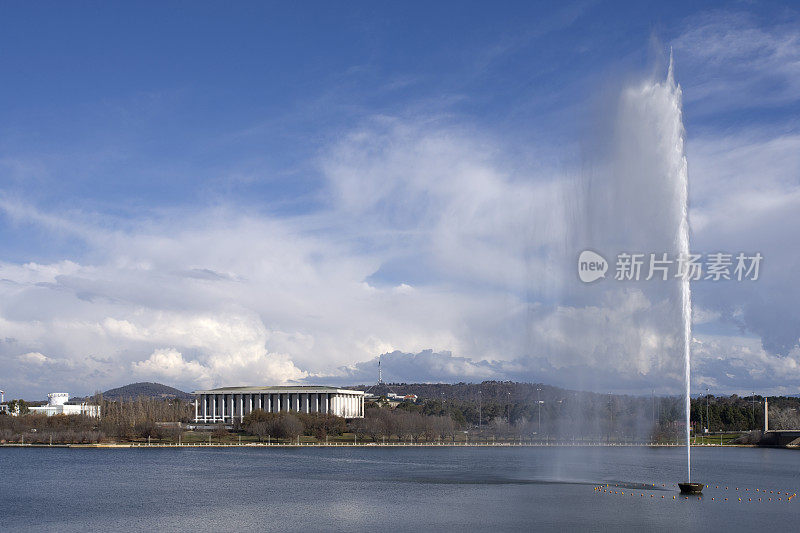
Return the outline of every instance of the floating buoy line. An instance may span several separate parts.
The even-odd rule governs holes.
[[[798,496],[796,492],[781,490],[754,489],[715,485],[713,490],[719,490],[724,494],[739,493],[732,497],[700,495],[696,496],[672,495],[660,495],[660,499],[653,491],[663,491],[670,490],[673,486],[677,487],[677,484],[659,484],[636,484],[635,488],[625,485],[607,483],[594,486],[594,492],[601,494],[637,497],[643,499],[649,495],[649,499],[680,500],[709,500],[714,502],[759,503],[789,503]],[[711,485],[706,484],[705,489],[711,489]]]

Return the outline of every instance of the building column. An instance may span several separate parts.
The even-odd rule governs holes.
[[[212,421],[216,421],[216,394],[212,394],[211,397],[213,398],[212,403]]]
[[[195,413],[194,418],[194,422],[198,422],[198,401],[197,397],[195,397],[194,402],[194,409]]]
[[[259,393],[257,396],[257,409],[259,410],[263,410],[263,394]]]
[[[233,422],[235,406],[235,395],[230,393],[229,398],[229,407],[228,414],[231,423]]]
[[[244,399],[244,394],[240,394],[239,397],[240,403],[240,407],[239,412],[240,422],[242,422],[244,417],[244,406],[245,408]]]
[[[330,414],[329,405],[330,401],[330,394],[328,393],[323,393],[322,398],[322,412],[326,414]]]
[[[203,394],[202,396],[203,408],[203,421],[206,422],[207,420],[208,405],[208,401],[207,394]]]

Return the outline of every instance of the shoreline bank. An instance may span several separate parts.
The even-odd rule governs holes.
[[[610,447],[684,448],[685,444],[570,444],[492,443],[340,443],[244,443],[240,444],[236,443],[124,443],[72,444],[36,444],[7,443],[0,444],[0,448],[95,448],[99,449],[142,448],[166,448],[173,449],[196,448],[332,448],[374,448],[378,447],[395,448],[411,448],[415,447],[430,448],[441,448],[445,447],[456,448],[468,447],[475,448],[494,448],[498,447],[515,448],[587,448]],[[756,448],[760,447],[793,449],[795,446],[763,446],[748,444],[696,444],[692,448]]]

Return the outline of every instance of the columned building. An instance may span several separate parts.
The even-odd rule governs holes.
[[[195,422],[218,423],[231,423],[236,419],[242,420],[247,414],[255,410],[261,410],[274,413],[280,412],[325,413],[347,418],[362,418],[364,414],[364,392],[360,391],[321,386],[277,386],[273,387],[224,387],[215,389],[194,391],[195,399]]]

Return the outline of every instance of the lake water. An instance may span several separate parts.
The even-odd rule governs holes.
[[[411,447],[407,448],[241,448],[129,449],[0,449],[0,531],[212,530],[217,531],[263,530],[272,531],[441,531],[622,530],[761,530],[796,531],[800,517],[800,500],[787,501],[783,492],[800,490],[800,451],[779,449],[705,448],[693,449],[694,480],[711,484],[702,500],[671,499],[678,491],[669,485],[684,478],[685,451],[677,448],[504,448]],[[659,490],[619,488],[613,484],[656,484]],[[599,483],[611,483],[616,495],[593,490]],[[774,490],[773,494],[754,493],[755,489]],[[762,496],[765,501],[747,502]]]

